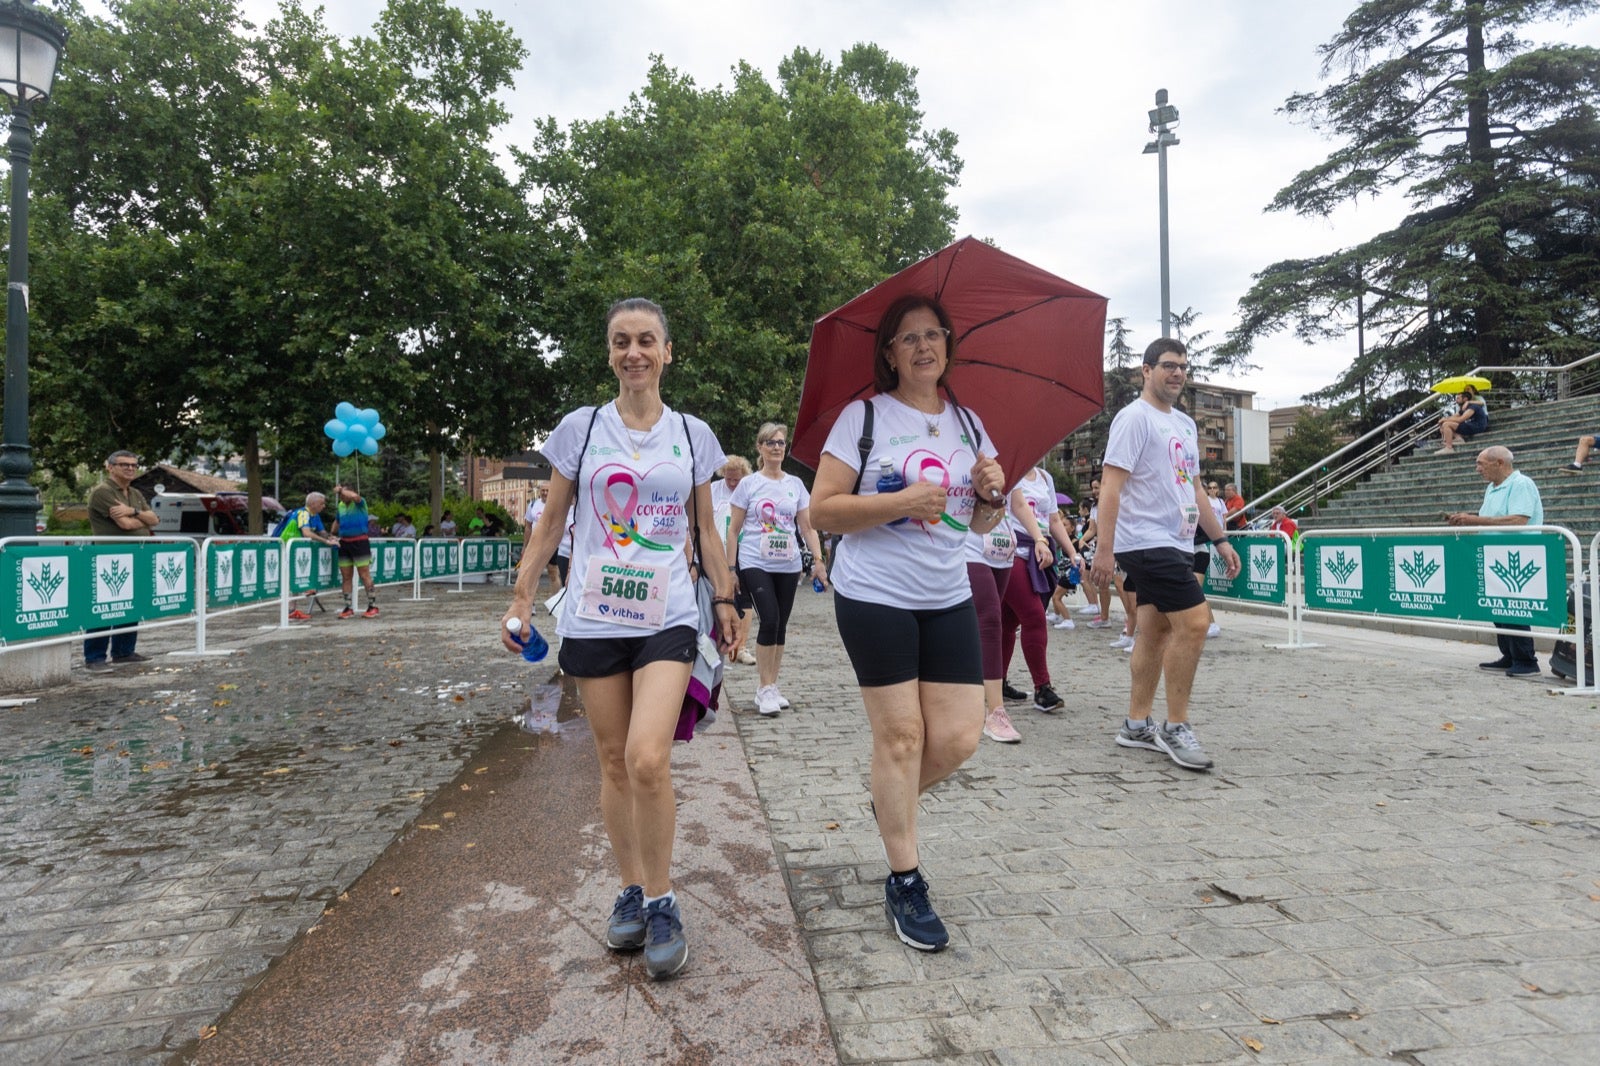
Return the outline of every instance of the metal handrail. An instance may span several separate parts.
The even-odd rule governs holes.
[[[1444,414],[1442,407],[1420,419],[1413,417],[1423,408],[1439,403],[1440,396],[1430,394],[1367,433],[1338,449],[1299,473],[1270,488],[1245,504],[1242,512],[1248,513],[1271,499],[1291,513],[1310,499],[1320,498],[1365,477],[1376,468],[1392,465],[1397,456],[1429,437]],[[1600,391],[1600,373],[1591,376],[1574,390],[1574,372],[1583,367],[1600,371],[1600,351],[1558,367],[1502,366],[1481,366],[1473,369],[1470,374],[1503,373],[1518,375],[1554,377],[1558,397],[1563,399]],[[1367,450],[1328,474],[1326,480],[1316,477],[1322,468],[1380,436],[1387,438],[1384,447]],[[1313,482],[1293,495],[1279,495],[1310,476]],[[1241,512],[1236,510],[1225,516],[1230,520]]]

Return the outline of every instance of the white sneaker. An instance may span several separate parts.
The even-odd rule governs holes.
[[[758,688],[756,695],[757,709],[762,716],[770,717],[779,714],[781,707],[775,686],[765,686]]]
[[[1099,614],[1099,607],[1093,604],[1089,604],[1079,608],[1077,612],[1080,616],[1093,616]]]
[[[1047,623],[1053,624],[1061,620],[1059,615],[1058,615],[1052,610],[1046,612],[1045,616]]]
[[[1113,623],[1110,619],[1098,617],[1090,620],[1087,624],[1088,628],[1093,629],[1101,629],[1110,627]]]
[[[1212,622],[1209,626],[1206,634],[1207,638],[1214,638],[1220,635],[1221,631],[1219,624]]]
[[[1114,641],[1110,643],[1110,647],[1123,650],[1130,649],[1133,644],[1133,638],[1123,633]]]
[[[780,691],[776,683],[769,687],[775,696],[781,709],[790,709],[791,705],[789,701]]]
[[[1131,654],[1135,646],[1135,642],[1131,637],[1122,650],[1126,653]]]
[[[741,664],[746,665],[756,665],[757,660],[747,647],[741,649],[737,657],[736,661]]]
[[[1070,618],[1062,618],[1052,627],[1058,630],[1072,630],[1076,628],[1075,622]]]

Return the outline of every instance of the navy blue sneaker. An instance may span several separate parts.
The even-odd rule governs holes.
[[[680,912],[675,900],[659,899],[648,904],[644,910],[645,930],[644,956],[648,974],[656,980],[676,975],[686,963],[688,955],[687,943],[682,931]]]
[[[907,945],[922,951],[936,952],[947,946],[949,939],[946,928],[934,912],[929,901],[927,881],[917,872],[907,877],[891,875],[885,881],[886,912],[899,939]]]
[[[1537,679],[1541,676],[1541,670],[1538,664],[1534,663],[1514,663],[1505,672],[1506,676],[1512,678]]]
[[[642,886],[629,884],[616,899],[606,934],[606,945],[613,950],[625,951],[636,950],[645,945],[645,924]]]

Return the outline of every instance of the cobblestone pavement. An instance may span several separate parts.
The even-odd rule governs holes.
[[[1050,667],[1068,709],[1053,716],[1014,706],[1021,745],[983,744],[974,759],[922,801],[922,864],[953,937],[950,950],[929,956],[902,947],[888,929],[881,905],[884,861],[867,805],[868,732],[825,596],[802,595],[789,638],[782,685],[795,707],[771,720],[750,711],[753,683],[734,673],[740,727],[842,1061],[982,1063],[1316,1063],[1368,1058],[1419,1064],[1600,1062],[1600,713],[1594,698],[1548,695],[1544,687],[1477,670],[1494,652],[1480,645],[1341,627],[1308,627],[1324,648],[1267,650],[1286,636],[1284,621],[1219,611],[1224,634],[1208,643],[1196,685],[1192,720],[1218,767],[1196,775],[1154,752],[1116,748],[1111,738],[1126,704],[1127,656],[1106,646],[1116,630],[1052,631]],[[1011,678],[1028,687],[1019,653]]]
[[[6,739],[0,769],[0,1062],[161,1062],[219,1015],[383,850],[440,785],[452,779],[481,740],[515,711],[525,688],[518,658],[493,654],[493,637],[505,590],[480,586],[415,604],[384,593],[380,619],[337,622],[331,612],[288,632],[260,629],[270,613],[259,609],[213,622],[207,644],[244,649],[228,658],[177,659],[162,652],[193,646],[193,629],[150,630],[141,635],[139,650],[156,658],[150,666],[94,677],[76,666],[72,683],[20,708],[0,710]]]
[[[866,805],[867,728],[825,596],[802,594],[791,626],[783,687],[795,706],[772,720],[752,712],[753,668],[731,667],[728,697],[842,1062],[1065,1063],[1328,1062],[1366,1058],[1415,1063],[1594,1063],[1600,1045],[1600,706],[1476,670],[1483,646],[1348,628],[1308,627],[1327,646],[1282,652],[1283,622],[1224,612],[1197,679],[1195,726],[1219,765],[1208,775],[1182,771],[1158,753],[1118,749],[1110,739],[1125,705],[1127,657],[1106,647],[1114,631],[1051,632],[1051,667],[1068,709],[1055,716],[1014,708],[1024,743],[984,746],[923,803],[923,862],[953,947],[930,957],[903,947],[888,931],[881,907],[882,854]],[[393,603],[376,622],[317,620],[307,631],[258,632],[259,613],[226,622],[211,640],[246,649],[230,659],[166,660],[139,673],[88,677],[3,716],[8,741],[0,765],[0,1062],[162,1062],[214,1020],[370,865],[520,702],[525,674],[490,644],[505,592],[477,589],[422,605]],[[179,631],[142,637],[147,653],[184,645]],[[696,1017],[684,982],[655,990],[685,999],[684,1025]]]

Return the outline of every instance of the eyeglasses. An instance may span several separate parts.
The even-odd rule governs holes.
[[[761,446],[778,447],[787,447],[787,442],[785,439],[773,438],[758,442]]]
[[[950,331],[943,328],[932,328],[920,333],[908,331],[895,337],[893,342],[905,350],[914,350],[921,343],[925,343],[930,347],[935,347],[949,336]]]
[[[1188,370],[1188,364],[1184,363],[1178,363],[1167,361],[1161,361],[1154,364],[1154,368],[1168,374],[1177,373],[1182,373],[1186,374]]]
[[[109,464],[109,465],[117,467],[138,469],[140,465],[138,462],[119,461]]]

